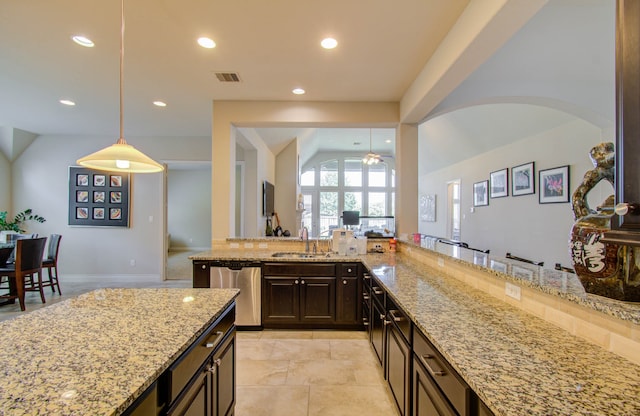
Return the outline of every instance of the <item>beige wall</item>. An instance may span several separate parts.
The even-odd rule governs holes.
[[[292,102],[213,101],[212,160],[213,187],[218,191],[212,199],[212,240],[223,239],[235,234],[235,203],[232,197],[235,187],[235,147],[237,138],[236,127],[301,126],[331,127],[342,126],[396,127],[398,123],[398,103],[310,102]],[[253,181],[260,184],[264,180],[275,181],[275,156],[262,144],[257,150],[257,174]],[[264,235],[263,219],[256,220],[257,227],[253,235],[250,230],[245,229],[246,236]],[[261,208],[255,205],[252,211],[251,205],[247,201],[245,208],[246,212],[261,212]],[[262,193],[262,186],[256,188]],[[257,140],[252,145],[260,145]],[[261,201],[261,193],[257,200]]]
[[[0,152],[0,211],[10,211],[11,205],[11,166],[9,162],[2,152]]]

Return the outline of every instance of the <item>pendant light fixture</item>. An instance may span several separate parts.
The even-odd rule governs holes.
[[[362,159],[363,164],[370,165],[377,164],[383,162],[383,161],[380,155],[372,152],[372,129],[370,129],[370,150],[368,154]]]
[[[136,149],[127,143],[124,137],[123,128],[123,79],[124,57],[124,32],[125,28],[124,7],[124,0],[121,0],[121,26],[120,49],[120,86],[119,90],[120,98],[120,136],[116,143],[108,147],[77,160],[77,163],[81,166],[93,169],[101,170],[127,172],[134,173],[151,173],[163,171],[163,166]]]

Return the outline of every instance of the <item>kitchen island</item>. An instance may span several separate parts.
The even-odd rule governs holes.
[[[126,411],[204,332],[208,327],[229,310],[238,294],[238,289],[99,289],[0,323],[0,349],[3,353],[0,359],[0,415],[50,414],[61,415],[119,415]]]
[[[640,365],[574,335],[562,328],[512,305],[464,282],[464,277],[454,278],[451,273],[465,274],[454,268],[461,260],[454,257],[438,258],[435,267],[420,259],[424,248],[401,244],[400,253],[368,254],[357,257],[395,303],[411,320],[416,330],[427,338],[495,415],[623,415],[640,414]],[[579,288],[560,288],[561,296],[586,306],[595,302],[602,313],[613,316],[620,313],[623,325],[636,326],[639,307],[623,304],[609,312],[608,301],[603,302],[579,293]],[[194,262],[221,259],[273,262],[273,250],[216,250],[190,256]],[[289,257],[277,257],[278,261],[301,262],[354,261],[354,257],[324,256],[301,258],[293,254]],[[507,279],[507,283],[521,281],[489,267],[490,259],[486,259],[482,267],[492,276]],[[521,280],[522,290],[531,285],[530,275],[526,274],[525,280]],[[504,296],[504,281],[498,287]]]

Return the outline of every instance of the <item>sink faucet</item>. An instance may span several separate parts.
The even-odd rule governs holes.
[[[305,241],[305,252],[308,253],[310,249],[309,244],[308,228],[305,225],[302,230],[302,240]]]

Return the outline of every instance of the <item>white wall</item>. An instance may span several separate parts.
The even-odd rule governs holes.
[[[211,237],[211,199],[208,191],[211,187],[211,165],[192,169],[169,169],[167,178],[168,182],[167,214],[168,220],[168,231],[171,236],[169,250],[205,250],[210,247]]]
[[[491,254],[503,257],[507,251],[517,256],[545,262],[545,267],[552,268],[556,262],[571,267],[568,251],[568,236],[574,222],[571,203],[539,204],[538,170],[570,165],[571,194],[582,180],[585,172],[593,167],[589,157],[589,150],[595,145],[605,140],[612,142],[613,138],[602,138],[602,130],[590,123],[577,119],[572,122],[482,154],[432,173],[420,175],[419,193],[424,194],[437,194],[437,223],[419,221],[420,233],[446,237],[447,188],[446,183],[454,179],[461,179],[461,240],[476,248],[491,250]],[[469,211],[473,205],[472,194],[473,183],[489,179],[490,172],[506,168],[511,168],[531,161],[535,162],[536,194],[512,197],[511,195],[503,198],[490,199],[488,206],[476,207],[474,214]],[[589,194],[589,203],[593,209],[614,191],[608,183],[602,183]],[[422,144],[420,148],[421,160],[428,161],[430,156]],[[451,141],[452,146],[460,145]],[[421,136],[421,144],[426,139]]]
[[[10,211],[11,205],[11,167],[9,162],[3,153],[4,152],[0,152],[0,211]]]
[[[111,137],[87,137],[41,136],[36,139],[13,164],[13,200],[12,207],[17,210],[32,208],[34,212],[46,218],[46,223],[29,223],[29,231],[45,235],[56,233],[62,234],[59,263],[61,275],[100,276],[106,278],[119,275],[145,275],[158,277],[162,274],[163,245],[162,174],[144,174],[134,175],[131,182],[131,215],[129,228],[73,227],[68,226],[68,166],[75,166],[78,158],[112,144],[116,140]],[[198,138],[128,138],[129,143],[157,160],[208,160],[211,143],[208,137]],[[211,188],[203,190],[208,194]],[[136,263],[132,267],[131,259]]]

